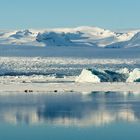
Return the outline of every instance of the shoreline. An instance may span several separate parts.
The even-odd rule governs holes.
[[[121,83],[123,82],[117,83],[107,83],[109,82],[101,83],[78,83],[72,82],[74,83],[0,83],[0,94],[8,93],[10,94],[19,92],[20,93],[29,93],[34,94],[41,93],[45,94],[50,93],[63,93],[68,92],[73,93],[75,92],[83,94],[89,94],[93,92],[99,91],[108,92],[106,91],[119,92],[135,92],[140,93],[140,83]]]

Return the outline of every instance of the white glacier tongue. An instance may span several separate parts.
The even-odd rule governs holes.
[[[108,82],[140,82],[140,69],[137,69],[137,68],[130,72],[129,72],[127,68],[123,68],[125,69],[122,69],[118,71],[105,70],[89,69],[83,69],[80,75],[76,78],[75,82],[84,83],[88,82],[91,83]]]

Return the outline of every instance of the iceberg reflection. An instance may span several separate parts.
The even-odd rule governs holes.
[[[127,121],[128,122],[136,122],[140,121],[140,95],[135,93],[126,93],[106,92],[94,92],[88,96],[82,96],[81,94],[77,94],[43,95],[26,95],[4,96],[0,96],[0,122],[15,124],[25,123],[31,125],[39,124],[43,123],[56,125],[75,126],[81,127],[92,126],[100,126],[109,124],[115,122]]]

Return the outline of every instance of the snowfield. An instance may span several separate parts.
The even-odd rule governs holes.
[[[73,47],[80,46],[84,46],[98,48],[121,48],[140,47],[140,40],[139,42],[140,36],[140,30],[122,31],[123,32],[120,31],[116,32],[105,29],[94,27],[82,26],[84,27],[70,28],[62,28],[52,29],[36,30],[32,29],[26,30],[22,30],[4,31],[0,31],[0,46],[5,45],[10,45],[17,46],[15,45],[22,46],[36,46],[40,47],[51,46],[75,46]]]

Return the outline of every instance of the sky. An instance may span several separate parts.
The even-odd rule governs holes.
[[[20,29],[37,28],[41,29],[42,28],[47,28],[66,27],[89,26],[95,26],[104,28],[109,29],[133,29],[140,28],[140,0],[0,0],[0,29]]]

